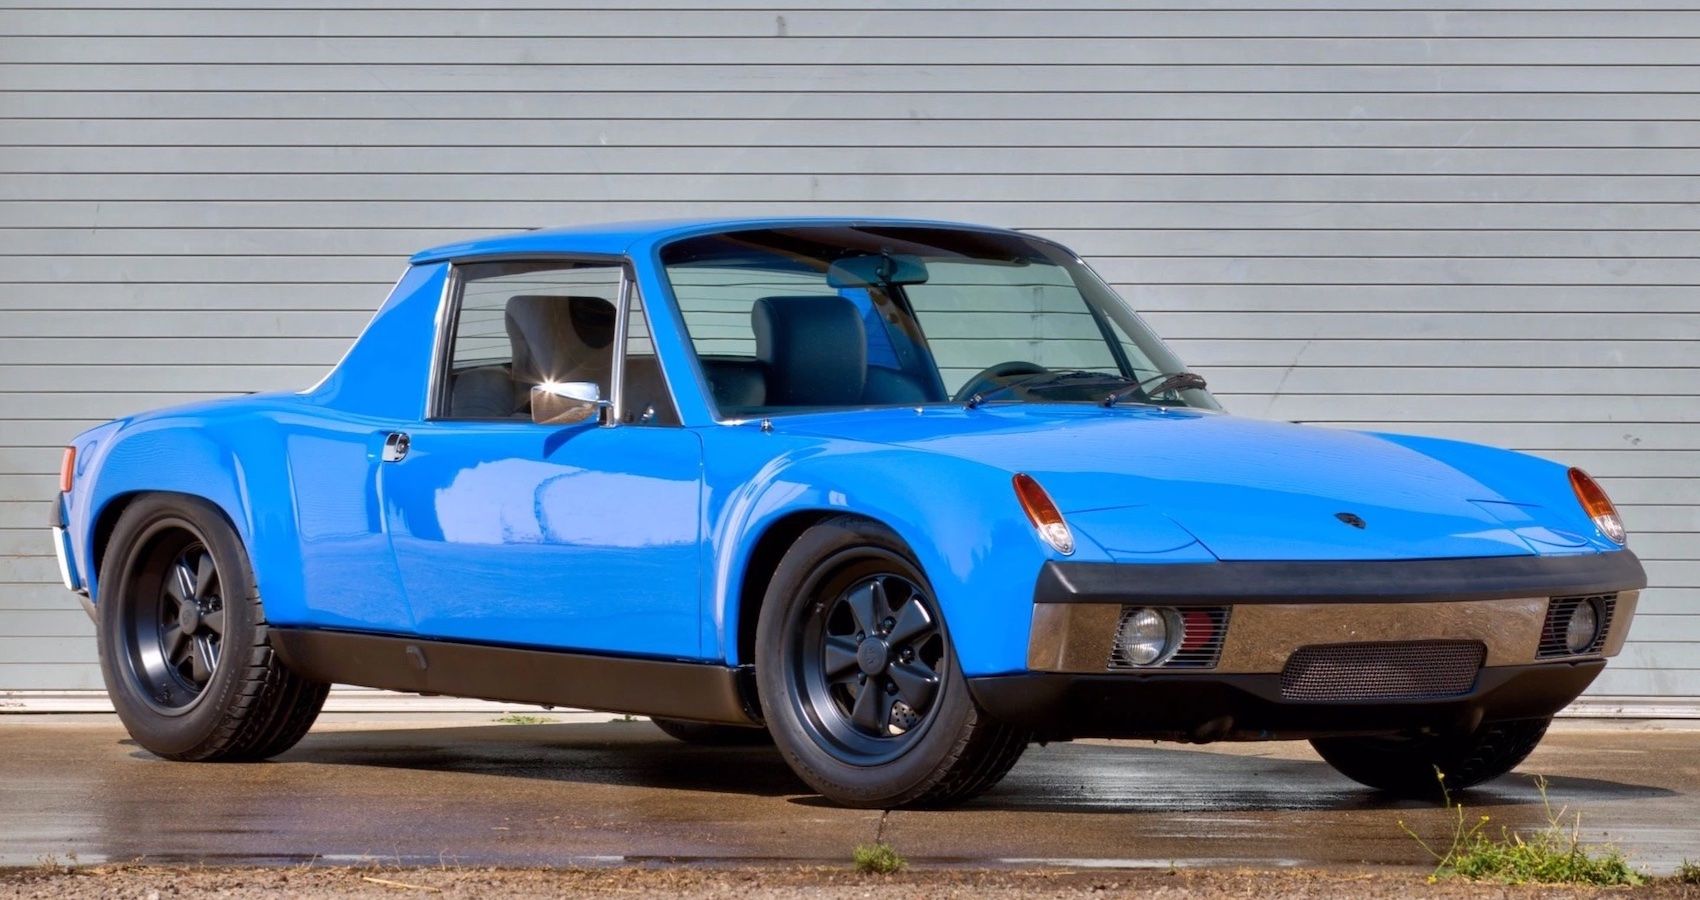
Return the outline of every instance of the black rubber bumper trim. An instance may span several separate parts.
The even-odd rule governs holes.
[[[53,528],[67,528],[68,524],[65,513],[64,506],[65,494],[59,491],[51,504],[49,526]]]
[[[1474,728],[1479,722],[1552,716],[1580,695],[1605,666],[1603,659],[1578,662],[1483,668],[1469,694],[1420,700],[1357,702],[1298,702],[1281,700],[1279,674],[1214,675],[1195,673],[1088,675],[1061,673],[1030,673],[970,678],[968,682],[974,699],[992,718],[1033,729],[1043,738],[1139,738],[1191,740],[1302,738],[1326,735],[1390,733],[1427,727],[1445,730]]]
[[[1627,549],[1609,552],[1566,556],[1524,556],[1372,561],[1237,561],[1206,563],[1144,564],[1046,562],[1038,576],[1034,600],[1038,603],[1150,603],[1170,606],[1310,602],[1412,602],[1488,600],[1635,590],[1646,586],[1647,578],[1638,558]]]

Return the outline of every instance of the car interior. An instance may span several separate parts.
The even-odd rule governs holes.
[[[855,303],[842,295],[768,296],[755,302],[750,313],[756,348],[753,356],[722,354],[702,357],[701,364],[717,407],[726,416],[753,415],[776,409],[915,403],[942,400],[941,392],[893,365],[870,361],[869,323]],[[530,387],[541,383],[592,382],[607,396],[611,386],[616,309],[601,297],[524,294],[509,298],[502,316],[512,356],[507,364],[489,362],[453,371],[447,416],[462,419],[524,419],[530,417]],[[654,355],[630,355],[626,363],[627,395],[638,400],[633,417],[673,415],[659,364]],[[881,352],[890,357],[889,339]]]

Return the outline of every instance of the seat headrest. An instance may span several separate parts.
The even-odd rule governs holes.
[[[818,406],[853,405],[861,400],[867,371],[867,338],[860,313],[852,301],[839,296],[778,296],[759,299],[751,310],[758,358],[767,365],[769,382],[765,403],[776,406]]]
[[[505,308],[505,324],[512,348],[512,371],[515,382],[526,386],[545,382],[602,381],[601,375],[611,368],[612,353],[610,349],[614,337],[616,313],[614,305],[605,299],[590,296],[519,295],[509,299]]]

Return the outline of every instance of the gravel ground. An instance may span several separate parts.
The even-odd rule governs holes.
[[[900,893],[938,898],[1074,897],[1237,898],[1454,898],[1615,897],[1700,898],[1700,888],[1663,881],[1633,889],[1543,888],[1449,882],[1427,885],[1421,872],[1328,870],[1137,870],[1129,871],[924,869],[883,876],[823,868],[748,868],[738,869],[662,868],[522,869],[478,868],[296,868],[104,866],[76,868],[45,866],[0,870],[0,896],[22,898],[115,897],[156,899],[177,897],[268,898],[282,895],[349,898],[450,897],[554,897],[566,895],[664,894],[671,897],[756,899],[774,897],[857,898]]]

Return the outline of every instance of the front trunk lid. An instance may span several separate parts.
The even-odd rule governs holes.
[[[1179,409],[1015,404],[968,410],[934,408],[804,416],[784,427],[954,455],[1036,477],[1072,522],[1107,551],[1160,553],[1176,543],[1172,523],[1222,560],[1333,559],[1348,560],[1528,555],[1535,550],[1485,505],[1512,501],[1461,471],[1421,453],[1367,434]]]

